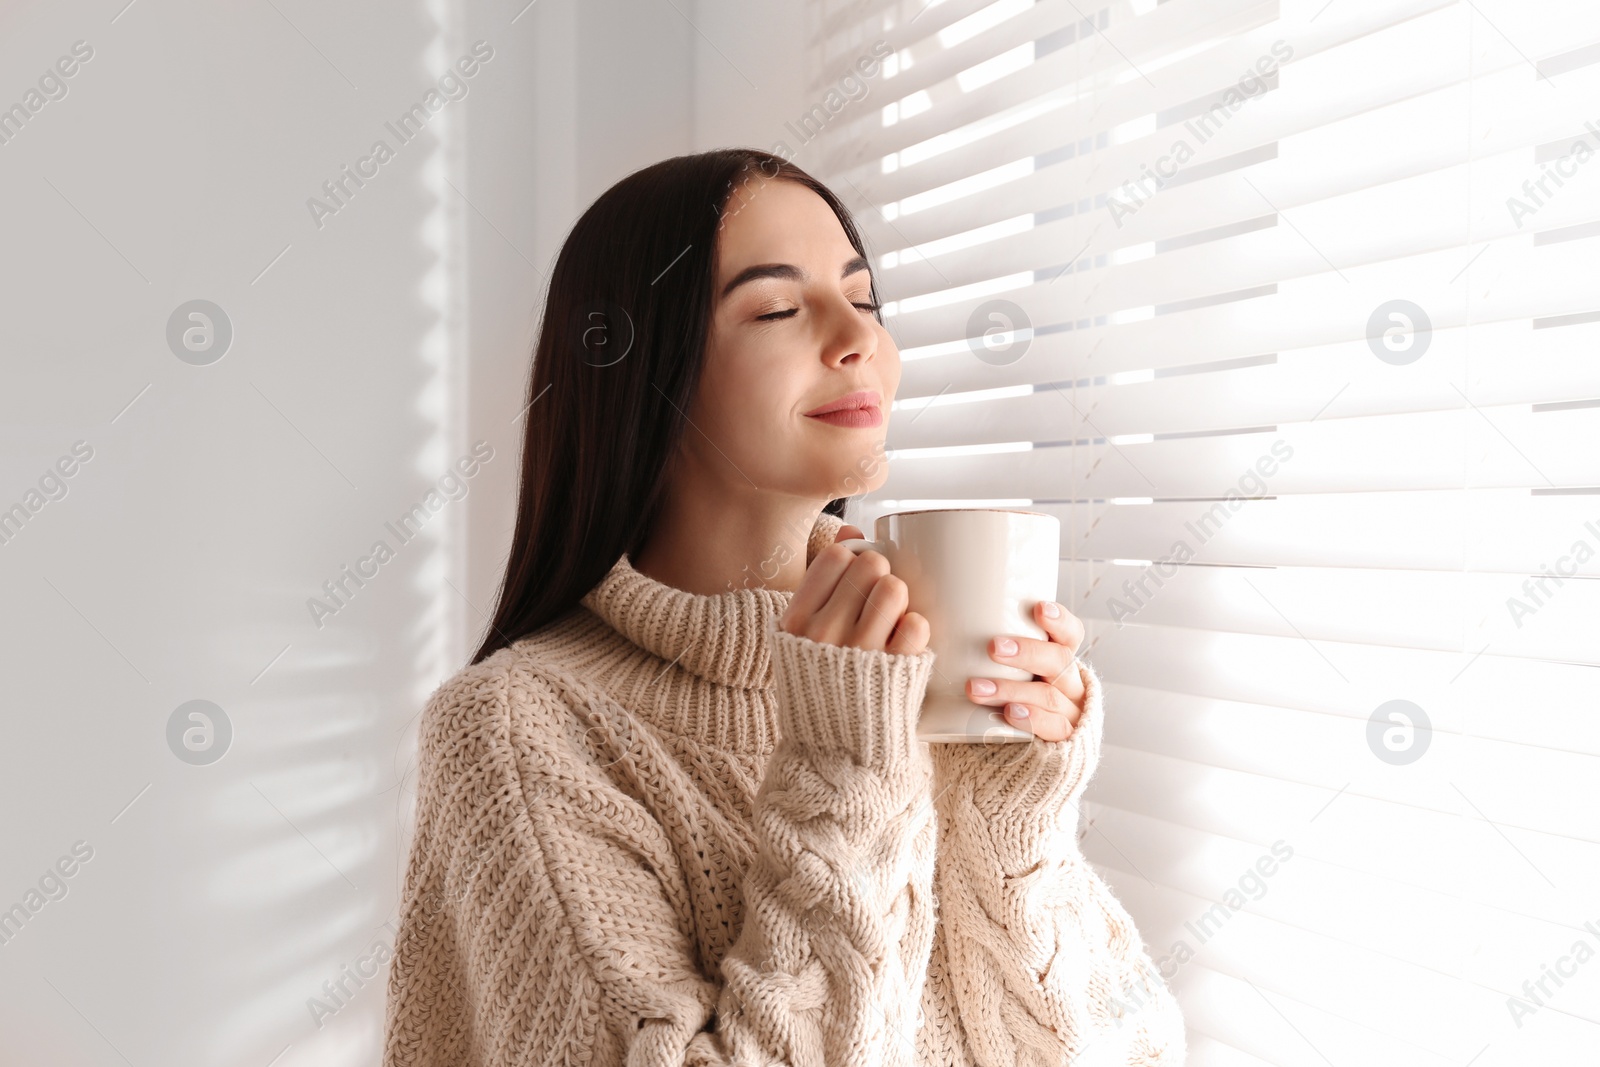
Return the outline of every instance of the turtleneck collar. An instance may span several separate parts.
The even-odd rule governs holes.
[[[583,598],[582,604],[624,637],[662,659],[711,682],[742,689],[768,688],[773,684],[767,634],[768,620],[781,614],[792,600],[792,592],[757,588],[738,589],[719,594],[696,595],[659,582],[635,569],[628,555],[623,554],[603,579]],[[807,565],[820,549],[832,543],[843,520],[821,512],[807,543]]]

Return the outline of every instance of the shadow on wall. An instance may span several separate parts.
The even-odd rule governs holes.
[[[470,218],[451,121],[464,109],[442,78],[464,53],[480,62],[469,91],[489,95],[498,68],[426,7],[308,17],[292,9],[192,10],[117,5],[96,13],[43,9],[4,44],[7,55],[54,56],[84,39],[95,51],[59,97],[6,144],[5,191],[40,207],[8,237],[36,270],[14,289],[7,339],[39,357],[18,368],[15,395],[38,398],[27,420],[8,419],[0,509],[22,501],[27,514],[0,543],[0,600],[10,609],[3,664],[16,714],[0,762],[0,789],[16,824],[0,857],[0,1023],[6,1062],[369,1064],[379,1059],[387,966],[414,796],[416,719],[433,687],[461,666],[480,614],[458,594],[463,500],[483,466],[517,454],[517,425],[475,449],[459,425],[462,233]],[[359,165],[381,138],[395,153],[330,215],[307,210],[323,179]],[[403,144],[387,128],[419,101],[427,121]],[[36,509],[25,495],[66,454],[74,472],[48,480]],[[527,21],[488,44],[512,56]]]

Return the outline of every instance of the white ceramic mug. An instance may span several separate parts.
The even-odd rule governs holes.
[[[1035,675],[992,659],[988,651],[990,639],[1003,634],[1048,638],[1032,617],[1034,604],[1057,597],[1060,538],[1060,519],[1040,512],[1000,509],[944,509],[891,513],[876,518],[875,540],[847,539],[839,542],[855,552],[874,550],[886,556],[892,572],[908,585],[909,610],[924,615],[930,626],[929,646],[937,653],[922,706],[917,737],[925,742],[966,742],[1029,741],[1033,735],[1007,722],[998,706],[974,704],[966,695],[967,680],[975,676],[1030,681]]]

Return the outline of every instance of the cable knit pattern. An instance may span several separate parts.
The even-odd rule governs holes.
[[[798,1067],[1182,1062],[1182,1021],[1163,987],[1122,1027],[1111,1012],[1125,976],[1150,970],[1133,924],[1076,850],[1075,803],[1099,756],[1099,684],[1085,666],[1092,701],[1079,734],[1068,742],[994,746],[925,745],[914,732],[935,653],[901,656],[820,644],[776,629],[792,594],[759,588],[696,596],[642,576],[625,555],[572,612],[552,626],[459,672],[432,694],[419,723],[417,811],[388,986],[385,1067],[487,1067],[555,1063],[601,1067]],[[833,540],[841,520],[822,514],[809,538],[807,561]]]
[[[1103,689],[1093,669],[1080,660],[1079,669],[1086,688],[1083,714],[1068,741],[1019,745],[931,745],[939,835],[936,887],[940,919],[930,965],[949,981],[929,981],[923,1011],[954,1018],[965,1039],[965,1054],[943,1062],[980,1067],[1007,1065],[1162,1065],[1183,1063],[1186,1047],[1182,1015],[1144,948],[1132,919],[1083,856],[1078,845],[1078,803],[1098,763],[1103,731]]]

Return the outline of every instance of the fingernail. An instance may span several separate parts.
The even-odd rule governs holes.
[[[1018,645],[1013,639],[1001,637],[996,641],[996,650],[999,655],[1009,656],[1017,654],[1018,650]]]
[[[996,691],[996,687],[995,683],[987,679],[977,678],[972,680],[971,687],[974,694],[981,696],[988,696],[993,695]]]
[[[1019,719],[1026,719],[1029,714],[1027,707],[1023,705],[1013,703],[1008,706],[1008,711],[1012,718]]]
[[[1050,618],[1059,618],[1061,613],[1061,608],[1059,604],[1055,602],[1045,602],[1043,606],[1043,613]]]

